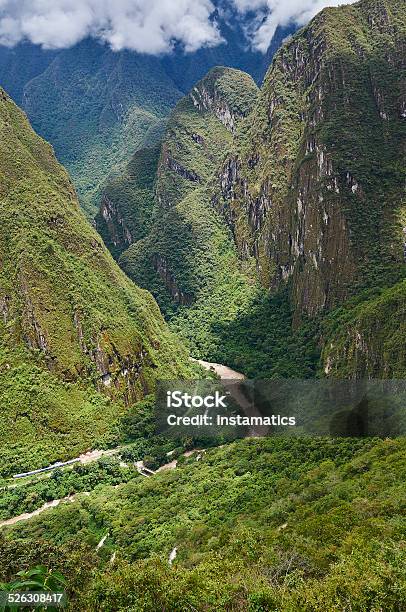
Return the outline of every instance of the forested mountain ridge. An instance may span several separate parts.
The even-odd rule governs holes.
[[[215,228],[218,227],[217,243],[222,240],[225,250],[233,248],[226,230],[214,208],[206,205],[210,194],[208,183],[224,154],[231,145],[237,124],[250,112],[259,91],[250,75],[228,68],[216,68],[194,86],[190,94],[180,101],[170,116],[161,147],[155,180],[153,208],[150,213],[155,220],[147,237],[131,246],[122,256],[120,261],[131,277],[142,286],[156,287],[154,293],[162,307],[167,310],[165,303],[168,299],[176,305],[192,304],[196,299],[200,286],[209,280],[202,268],[205,264],[204,260],[220,247],[216,243]]]
[[[0,403],[2,412],[1,431],[2,439],[1,470],[27,466],[27,457],[31,456],[34,465],[53,458],[65,457],[74,450],[82,451],[103,435],[108,436],[125,405],[130,405],[152,391],[157,378],[174,377],[190,374],[186,354],[169,332],[151,295],[135,286],[120,270],[97,234],[84,218],[68,175],[55,159],[52,148],[34,133],[25,116],[1,89],[0,110],[0,233],[0,306],[2,315],[0,325],[1,380]]]
[[[206,184],[213,174],[230,144],[239,122],[249,113],[259,91],[252,78],[246,73],[228,68],[217,67],[213,69],[179,102],[171,113],[159,147],[141,149],[137,151],[123,173],[109,180],[103,193],[100,212],[96,219],[96,226],[108,245],[113,245],[113,252],[118,255],[147,234],[147,226],[155,219],[159,226],[149,227],[152,242],[161,234],[166,234],[169,241],[173,239],[163,221],[163,217],[190,193]],[[182,241],[182,231],[178,236]]]

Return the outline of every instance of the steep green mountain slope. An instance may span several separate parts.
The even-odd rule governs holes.
[[[139,149],[134,155],[123,171],[108,180],[102,194],[100,210],[95,219],[97,229],[111,253],[117,259],[124,250],[147,235],[151,225],[154,208],[154,204],[156,177],[160,152],[160,146]]]
[[[226,218],[242,258],[255,258],[257,271],[263,285],[273,292],[287,292],[296,330],[311,317],[320,329],[319,344],[324,347],[322,365],[326,374],[338,376],[404,376],[406,372],[405,343],[402,331],[405,323],[404,284],[394,285],[405,277],[406,269],[404,252],[406,140],[406,54],[406,6],[392,0],[364,0],[354,5],[324,10],[306,27],[285,43],[277,54],[264,82],[258,101],[246,122],[247,127],[234,141],[234,151],[227,155],[218,176],[218,192],[213,201]],[[323,324],[323,317],[330,311],[334,311]],[[382,295],[368,302],[368,295],[378,295]],[[355,307],[351,296],[359,296]]]
[[[363,299],[359,298],[349,302],[326,317],[324,324],[324,346],[322,358],[325,373],[336,378],[351,378],[355,374],[361,378],[405,378],[406,371],[406,280],[389,288],[374,290],[373,295]]]
[[[142,286],[149,286],[161,305],[168,312],[181,305],[194,303],[200,288],[210,282],[209,274],[218,276],[221,270],[212,270],[221,254],[230,260],[230,265],[236,266],[236,257],[230,237],[220,217],[210,204],[210,194],[207,184],[227,148],[231,145],[236,124],[248,113],[257,95],[257,89],[252,79],[246,74],[232,69],[218,68],[212,70],[177,106],[171,115],[161,149],[155,184],[155,207],[152,213],[155,220],[147,237],[133,245],[122,255],[121,262],[127,272]]]
[[[54,146],[58,158],[70,172],[85,210],[91,217],[95,214],[100,190],[108,175],[129,159],[134,152],[144,144],[154,144],[155,137],[153,132],[168,114],[182,94],[162,67],[159,57],[143,56],[128,52],[114,53],[107,47],[88,39],[73,48],[62,51],[42,74],[28,83],[24,91],[23,106],[36,130]]]
[[[39,562],[59,570],[67,576],[72,611],[80,607],[83,611],[147,610],[270,610],[292,612],[384,610],[388,612],[399,612],[406,606],[404,533],[406,528],[404,516],[405,441],[343,440],[319,439],[250,439],[205,452],[199,462],[193,456],[176,470],[133,481],[118,488],[106,487],[91,496],[60,507],[12,528],[0,541],[2,563],[0,579],[10,580],[16,571]],[[175,546],[178,554],[171,567],[168,563],[168,556]],[[96,552],[96,544],[107,534],[104,546]],[[79,579],[77,568],[78,557],[81,570]]]
[[[98,229],[107,239],[107,243],[113,242],[118,230],[128,234],[127,239],[121,240],[121,252],[142,237],[137,230],[133,236],[131,215],[136,215],[141,206],[149,209],[149,213],[163,227],[162,220],[167,211],[178,204],[189,194],[204,186],[213,174],[221,159],[225,149],[229,147],[238,123],[251,109],[257,92],[255,84],[247,74],[232,69],[216,68],[211,71],[203,81],[199,82],[189,95],[180,102],[171,114],[159,153],[160,159],[156,160],[156,150],[143,150],[136,153],[126,172],[109,182],[103,196],[101,212],[97,220]],[[147,189],[149,193],[138,194],[138,184]],[[127,192],[132,189],[132,199],[128,199]],[[159,233],[157,228],[151,231],[155,237]],[[166,241],[170,239],[169,231],[165,231]],[[106,227],[105,217],[112,218]]]
[[[406,149],[405,72],[406,16],[405,3],[392,0],[364,0],[356,4],[322,11],[311,23],[283,45],[266,76],[259,100],[250,118],[250,130],[237,143],[236,151],[226,159],[220,174],[221,192],[218,203],[233,230],[240,253],[255,256],[262,284],[273,289],[289,285],[297,323],[304,315],[311,316],[338,305],[364,287],[389,286],[405,276],[403,227],[405,216],[405,157]]]
[[[314,369],[316,351],[308,329],[299,339],[293,339],[291,309],[285,293],[271,298],[257,283],[254,261],[240,261],[232,236],[222,217],[211,203],[216,171],[226,152],[231,149],[259,92],[248,74],[225,68],[217,68],[209,72],[176,107],[169,120],[162,146],[154,188],[155,196],[154,221],[147,237],[132,245],[120,258],[120,264],[135,282],[153,293],[174,330],[184,339],[195,356],[227,364],[251,376],[309,376]],[[109,238],[110,243],[116,232],[114,228],[129,226],[124,215],[119,224],[115,223]],[[117,199],[126,202],[126,197],[118,192]]]
[[[44,72],[51,62],[55,59],[57,52],[48,50],[44,50],[40,47],[27,42],[23,42],[14,48],[6,47],[0,45],[0,84],[20,107],[23,105],[23,95],[25,86],[34,78]]]
[[[247,74],[232,69],[218,68],[210,72],[177,106],[171,115],[161,149],[155,185],[155,207],[152,213],[155,220],[147,237],[131,246],[122,256],[120,262],[131,277],[142,286],[148,286],[168,315],[181,305],[190,305],[198,300],[198,293],[209,285],[213,291],[221,284],[220,276],[225,268],[229,273],[234,267],[238,279],[239,273],[235,250],[227,230],[218,214],[210,204],[210,194],[207,184],[227,148],[231,145],[236,124],[248,113],[257,95],[257,87]]]
[[[189,373],[185,354],[168,331],[152,297],[134,285],[115,264],[100,238],[86,221],[79,207],[74,190],[66,173],[56,161],[51,147],[34,133],[23,114],[1,89],[0,100],[0,312],[0,384],[1,432],[0,470],[8,473],[30,468],[61,458],[69,458],[94,444],[114,439],[115,423],[126,407],[151,391],[157,378],[174,377]]]

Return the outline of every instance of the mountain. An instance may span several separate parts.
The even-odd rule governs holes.
[[[161,136],[166,118],[179,99],[215,65],[225,65],[249,71],[258,79],[263,78],[269,57],[250,50],[244,35],[244,24],[233,14],[223,15],[222,11],[217,15],[224,43],[212,48],[204,48],[192,53],[187,53],[177,44],[171,54],[160,56],[145,55],[130,51],[113,52],[107,45],[93,39],[86,39],[69,49],[54,51],[44,51],[39,47],[25,42],[12,49],[0,46],[0,84],[26,112],[35,130],[54,146],[58,159],[70,172],[82,205],[90,219],[95,216],[99,208],[101,191],[108,176],[120,172],[138,149],[155,145]],[[270,48],[270,54],[292,29],[278,29]]]
[[[34,133],[26,118],[2,90],[0,101],[0,263],[0,307],[2,315],[0,326],[0,392],[2,448],[0,454],[0,470],[8,473],[39,466],[61,458],[69,458],[96,444],[113,440],[115,424],[126,408],[152,391],[156,380],[190,374],[186,354],[169,332],[152,297],[134,285],[117,266],[98,235],[84,218],[68,175],[55,159],[52,148]]]
[[[248,119],[249,129],[234,141],[235,150],[227,156],[218,175],[219,195],[215,196],[216,206],[223,213],[232,232],[241,258],[254,257],[261,284],[274,293],[288,291],[294,326],[299,332],[311,319],[320,323],[319,344],[322,348],[322,368],[326,374],[342,377],[402,377],[406,371],[404,334],[405,316],[404,304],[406,267],[404,254],[406,121],[405,37],[406,15],[404,2],[365,0],[354,5],[324,10],[309,24],[282,46],[265,78],[258,102]]]
[[[142,286],[151,286],[162,308],[167,310],[168,304],[189,305],[195,302],[201,283],[208,282],[207,269],[213,274],[212,267],[217,265],[221,249],[225,256],[233,258],[233,245],[220,217],[213,208],[207,205],[210,194],[206,187],[209,180],[221,160],[225,150],[230,146],[238,122],[249,113],[256,98],[258,90],[252,78],[242,72],[227,68],[218,68],[213,70],[193,88],[192,92],[181,101],[170,116],[160,152],[154,189],[155,207],[151,212],[155,220],[147,237],[133,245],[122,255],[121,262],[127,272]],[[213,288],[219,284],[219,268]]]
[[[129,52],[114,53],[107,46],[88,39],[69,49],[61,51],[54,60],[42,74],[29,82],[24,89],[22,105],[36,130],[54,146],[58,158],[69,170],[79,194],[83,206],[88,215],[94,216],[100,187],[112,170],[130,158],[133,153],[145,143],[153,144],[155,132],[182,94],[162,67],[160,59],[153,56],[143,56]]]
[[[371,0],[339,8],[325,9],[311,23],[283,45],[266,76],[258,104],[252,114],[250,129],[237,143],[236,151],[226,159],[220,174],[221,194],[218,202],[228,221],[241,254],[247,253],[255,256],[262,284],[275,290],[289,283],[296,320],[333,308],[361,289],[377,286],[390,286],[405,275],[403,224],[406,212],[404,205],[406,123],[405,102],[405,8],[403,2]]]
[[[233,237],[222,216],[211,201],[216,188],[216,173],[227,151],[232,149],[256,102],[259,91],[249,74],[232,69],[218,67],[209,72],[176,107],[169,118],[162,145],[154,182],[150,184],[149,196],[143,201],[153,203],[150,214],[153,221],[145,237],[137,241],[121,254],[119,261],[124,270],[136,283],[152,292],[172,327],[182,338],[195,356],[230,365],[250,376],[308,376],[314,367],[315,349],[311,340],[304,348],[306,334],[293,348],[290,308],[285,296],[269,297],[256,278],[254,259],[243,261],[239,258]],[[134,211],[138,209],[138,198],[128,206],[128,177],[138,163],[136,154],[129,171],[122,176],[126,188],[115,190],[113,198],[106,192],[97,226],[109,245],[113,242],[116,255],[132,240]],[[150,168],[152,177],[156,159],[152,156]],[[112,182],[112,188],[119,186],[120,182]],[[120,244],[116,236],[125,236]]]
[[[233,118],[233,96],[242,102],[252,89],[248,79],[232,71],[212,70],[172,112],[164,137],[157,169],[155,156],[142,152],[143,160],[150,156],[148,196],[143,201],[156,221],[132,237],[128,212],[138,210],[137,199],[128,205],[127,191],[115,190],[113,199],[106,192],[102,211],[111,227],[97,223],[108,244],[115,241],[115,257],[129,245],[119,262],[136,282],[153,292],[167,318],[197,356],[228,363],[250,375],[313,375],[317,369],[334,376],[402,376],[406,370],[405,347],[401,333],[405,320],[402,302],[404,291],[405,161],[405,13],[397,2],[366,0],[355,5],[325,10],[306,27],[285,42],[275,57],[262,86],[236,122]],[[221,86],[222,73],[228,80],[228,86]]]
[[[24,42],[15,47],[5,47],[0,45],[0,84],[20,107],[22,105],[24,88],[32,79],[42,74],[55,58],[58,52],[48,50],[44,50],[40,47],[27,42]]]
[[[69,611],[159,610],[256,611],[398,611],[406,609],[404,524],[405,438],[372,437],[367,417],[375,416],[380,387],[397,389],[380,424],[402,431],[403,380],[380,383],[350,411],[348,402],[329,422],[318,410],[315,423],[328,428],[332,436],[279,435],[230,441],[228,436],[174,439],[157,434],[154,390],[156,379],[192,377],[183,342],[195,357],[230,365],[252,378],[284,378],[278,400],[294,388],[291,378],[406,378],[405,151],[405,92],[406,8],[404,0],[363,0],[356,4],[325,10],[279,49],[260,90],[250,75],[234,68],[216,67],[194,84],[166,119],[153,124],[153,132],[103,185],[103,196],[96,224],[115,258],[136,284],[125,275],[82,214],[68,175],[57,163],[49,145],[36,136],[21,113],[3,92],[0,101],[0,338],[1,476],[77,455],[88,448],[118,446],[115,454],[86,465],[80,464],[19,481],[18,487],[3,479],[0,506],[0,579],[10,591],[22,577],[65,577]],[[329,389],[329,381],[305,381],[305,389]],[[153,298],[137,284],[153,292],[168,322],[167,327]],[[356,396],[369,386],[349,384]],[[36,513],[29,521],[22,512]]]

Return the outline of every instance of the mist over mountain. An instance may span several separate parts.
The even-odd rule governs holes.
[[[176,44],[180,43],[186,52],[194,52],[205,47],[214,47],[224,42],[223,22],[242,24],[244,35],[249,46],[265,53],[269,47],[278,27],[300,26],[305,24],[324,7],[350,3],[354,0],[253,0],[184,0],[180,3],[169,0],[74,0],[68,2],[64,0],[3,0],[0,7],[0,44],[11,47],[24,41],[29,41],[46,49],[59,49],[71,47],[89,37],[105,42],[115,51],[126,49],[142,53],[155,54],[171,52]]]

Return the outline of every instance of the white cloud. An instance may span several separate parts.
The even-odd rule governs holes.
[[[27,39],[46,48],[62,48],[71,46],[88,36],[98,37],[108,42],[115,51],[125,48],[141,52],[155,54],[169,51],[176,39],[184,44],[186,51],[193,51],[203,46],[217,45],[221,40],[217,26],[210,18],[214,10],[211,0],[0,0],[0,44],[12,46],[23,40]]]
[[[240,13],[257,12],[262,12],[263,19],[253,32],[252,45],[255,48],[265,53],[268,48],[278,26],[287,26],[291,24],[303,25],[310,21],[314,16],[324,8],[346,4],[351,4],[357,0],[232,0]]]
[[[206,46],[213,46],[222,42],[218,27],[213,19],[214,5],[212,0],[0,0],[0,44],[12,46],[23,40],[29,40],[46,48],[63,48],[71,46],[89,35],[107,41],[114,50],[129,49],[145,53],[156,54],[170,51],[175,40],[180,41],[188,52]],[[236,7],[241,15],[249,14],[252,20],[248,27],[254,48],[266,52],[278,25],[284,26],[294,23],[302,26],[324,7],[350,3],[355,0],[217,0],[220,6]]]

